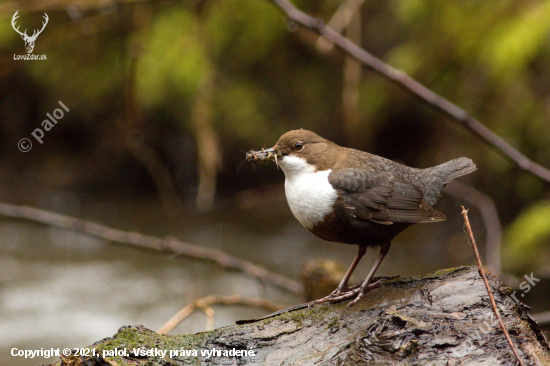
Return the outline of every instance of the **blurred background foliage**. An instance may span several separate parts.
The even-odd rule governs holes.
[[[462,155],[475,160],[480,170],[466,180],[495,201],[504,229],[504,269],[520,273],[528,268],[550,271],[549,184],[520,169],[477,137],[371,71],[362,69],[351,85],[357,100],[347,104],[341,93],[349,81],[343,77],[347,56],[337,49],[321,53],[315,46],[317,35],[286,21],[281,11],[268,1],[250,0],[180,1],[93,1],[52,0],[31,2],[6,1],[0,4],[0,152],[2,201],[40,206],[43,191],[68,191],[118,199],[149,196],[165,201],[164,208],[176,215],[178,210],[211,209],[249,189],[283,181],[277,169],[262,169],[259,175],[247,166],[236,172],[244,157],[242,150],[272,146],[284,131],[299,128],[310,129],[340,144],[372,152],[411,166],[428,167]],[[545,167],[550,165],[550,1],[434,1],[396,0],[365,2],[360,11],[360,45],[468,111],[518,149]],[[13,54],[25,54],[24,43],[11,27],[11,17],[19,9],[22,28],[38,28],[46,11],[50,22],[37,40],[34,54],[47,54],[47,61],[15,61]],[[29,135],[60,100],[71,109],[39,144]],[[334,0],[300,1],[295,4],[310,14],[328,20],[341,3]],[[15,148],[21,137],[30,137],[35,147],[26,154]]]

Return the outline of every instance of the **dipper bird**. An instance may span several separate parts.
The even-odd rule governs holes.
[[[247,160],[255,162],[275,161],[285,174],[285,192],[290,209],[298,221],[312,233],[327,241],[359,245],[358,253],[337,288],[329,295],[315,302],[333,302],[356,297],[347,306],[352,306],[364,296],[375,273],[389,250],[393,238],[412,224],[437,222],[445,220],[444,214],[432,208],[446,184],[459,177],[477,170],[472,160],[463,157],[426,169],[411,168],[373,154],[340,146],[310,131],[301,129],[284,133],[273,148],[247,152]],[[362,283],[351,287],[347,286],[349,279],[368,247],[380,246],[380,253],[368,275]]]

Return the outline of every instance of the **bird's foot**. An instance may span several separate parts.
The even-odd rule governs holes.
[[[313,304],[314,305],[322,304],[326,302],[331,302],[331,303],[339,301],[342,296],[345,298],[350,298],[348,297],[344,297],[350,295],[353,296],[354,291],[361,286],[361,282],[356,284],[349,287],[345,286],[338,286],[333,292],[326,296],[320,299],[314,301]]]
[[[381,285],[387,278],[378,278],[372,282],[367,285],[369,286],[363,286],[363,282],[360,282],[352,286],[348,287],[339,287],[327,296],[313,302],[313,305],[317,305],[322,304],[327,302],[334,303],[349,299],[354,297],[356,298],[348,304],[348,308],[354,305],[369,291],[376,288],[380,287]]]
[[[347,307],[351,307],[355,305],[364,295],[367,291],[368,290],[362,290],[362,288],[360,288],[359,292],[355,298],[355,299],[348,303],[347,306]]]

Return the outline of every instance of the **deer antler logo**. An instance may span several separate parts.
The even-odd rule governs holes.
[[[19,16],[17,10],[12,19],[11,23],[14,30],[21,35],[22,38],[25,42],[25,46],[27,53],[32,53],[37,38],[45,28],[48,22],[49,18],[47,14],[44,15],[45,21],[41,30],[40,31],[34,30],[33,35],[29,37],[26,33],[27,30],[24,32],[19,31],[19,27],[16,28],[16,20]]]

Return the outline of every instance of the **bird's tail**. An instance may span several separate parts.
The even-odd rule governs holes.
[[[434,167],[428,169],[432,170],[443,180],[444,184],[447,184],[456,178],[471,173],[477,169],[476,165],[474,164],[472,160],[468,158],[463,157],[461,158],[455,159]]]

